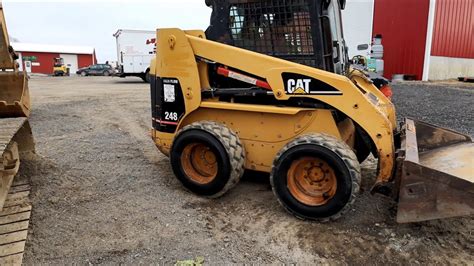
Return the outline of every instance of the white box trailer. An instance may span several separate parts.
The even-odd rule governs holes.
[[[142,78],[144,81],[148,82],[149,77],[148,73],[150,68],[150,63],[156,52],[155,42],[151,42],[150,40],[155,40],[156,36],[156,31],[144,30],[139,30],[119,29],[113,36],[116,38],[118,71],[117,75],[121,77],[134,76]]]
[[[345,9],[342,12],[342,17],[345,41],[348,48],[349,57],[351,58],[357,55],[361,55],[366,57],[370,55],[372,38],[374,7],[374,0],[347,0]],[[361,51],[356,48],[362,44],[368,44],[367,49]]]

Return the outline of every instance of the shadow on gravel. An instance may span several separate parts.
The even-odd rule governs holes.
[[[249,183],[264,184],[270,185],[270,174],[263,172],[254,171],[246,170],[244,174],[241,180],[241,181]]]
[[[117,79],[112,81],[114,82],[112,83],[117,84],[146,84],[145,82],[140,79],[128,79],[130,80],[124,79]]]

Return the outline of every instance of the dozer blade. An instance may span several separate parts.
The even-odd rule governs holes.
[[[451,130],[442,128],[423,122],[407,119],[405,126],[405,134],[402,138],[402,151],[405,151],[401,169],[397,222],[401,223],[414,222],[474,214],[474,145],[470,137]]]

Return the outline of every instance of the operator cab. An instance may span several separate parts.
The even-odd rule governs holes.
[[[205,32],[208,39],[302,64],[335,73],[345,75],[349,66],[347,50],[343,36],[341,11],[345,6],[345,0],[239,0],[206,0],[206,5],[213,7],[210,26]]]
[[[64,59],[62,58],[54,58],[54,67],[62,67],[64,64]]]

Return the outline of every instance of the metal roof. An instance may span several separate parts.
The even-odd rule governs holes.
[[[74,54],[94,54],[94,47],[84,46],[80,46],[58,45],[40,44],[28,43],[11,43],[11,44],[15,51],[20,52],[36,52],[51,53]]]

